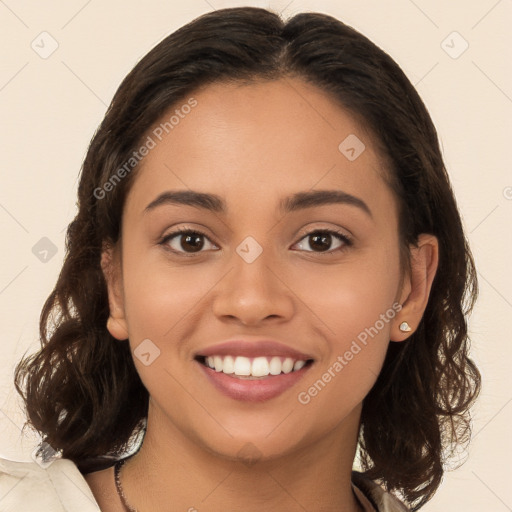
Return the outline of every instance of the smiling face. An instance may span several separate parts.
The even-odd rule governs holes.
[[[397,203],[384,178],[386,172],[366,131],[345,111],[319,89],[295,78],[249,84],[213,84],[192,94],[198,104],[146,155],[125,202],[120,243],[116,249],[121,261],[121,273],[109,280],[110,332],[119,339],[129,339],[137,369],[150,395],[149,426],[164,435],[187,440],[211,453],[233,458],[246,443],[252,443],[261,457],[273,458],[318,441],[331,432],[355,445],[361,404],[379,374],[390,338],[401,342],[398,309],[410,290],[401,287]],[[274,364],[274,372],[291,369],[276,364],[286,358],[309,361],[299,372],[256,379],[240,379],[206,367],[204,355],[211,355],[210,364],[231,371],[225,356],[247,356],[265,375]],[[218,348],[225,340],[240,340],[239,345]],[[262,346],[251,344],[261,339],[282,344]],[[248,360],[240,359],[236,370],[242,369]],[[193,233],[176,234],[176,229]]]

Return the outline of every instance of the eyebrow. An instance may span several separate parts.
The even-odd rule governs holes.
[[[344,204],[356,207],[362,210],[369,216],[373,218],[371,210],[363,200],[357,197],[342,191],[336,190],[313,190],[311,191],[301,192],[295,193],[287,197],[281,199],[278,206],[280,212],[285,213],[292,212],[308,208],[334,204]],[[155,200],[148,204],[144,211],[146,213],[162,205],[185,205],[210,211],[221,214],[226,214],[227,210],[227,206],[224,200],[219,195],[189,190],[174,190],[164,192],[158,196]]]

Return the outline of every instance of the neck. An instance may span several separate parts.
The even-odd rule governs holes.
[[[352,491],[351,480],[352,465],[355,454],[360,413],[360,408],[356,409],[341,423],[314,442],[305,442],[291,452],[270,458],[261,456],[256,448],[248,443],[237,458],[223,456],[201,445],[200,441],[184,434],[160,412],[150,406],[146,435],[139,452],[128,460],[123,468],[123,487],[129,503],[139,510],[167,510],[171,502],[174,510],[208,510],[214,512],[226,510],[243,510],[247,512],[294,510],[311,510],[357,512],[361,509]]]

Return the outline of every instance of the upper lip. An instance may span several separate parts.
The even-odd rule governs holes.
[[[313,358],[311,355],[303,353],[283,343],[272,340],[263,340],[251,341],[240,339],[226,341],[200,349],[196,353],[196,357],[205,356],[205,357],[218,355],[225,356],[229,355],[249,357],[274,356],[288,357],[297,360],[302,360],[306,361]]]

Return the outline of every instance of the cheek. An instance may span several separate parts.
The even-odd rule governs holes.
[[[339,267],[335,273],[332,269],[328,275],[316,276],[316,286],[303,287],[303,296],[307,296],[307,305],[318,315],[322,338],[324,344],[322,358],[314,378],[308,384],[312,388],[303,388],[303,399],[299,396],[299,403],[315,401],[321,410],[322,404],[342,404],[349,408],[361,402],[372,387],[381,369],[389,343],[389,334],[392,323],[401,306],[395,302],[400,275],[398,252],[384,250],[371,256],[354,258],[346,267]]]
[[[194,309],[200,310],[200,300],[206,296],[208,291],[214,285],[214,280],[210,279],[207,272],[199,272],[191,266],[179,266],[172,263],[166,264],[161,261],[156,264],[148,263],[144,265],[134,262],[127,262],[125,282],[125,310],[131,336],[153,338],[161,340],[172,332],[176,333],[180,328],[180,321],[194,314]]]
[[[341,265],[328,267],[316,272],[313,277],[298,277],[302,288],[301,297],[305,297],[305,303],[317,314],[328,334],[329,339],[338,340],[339,349],[349,339],[355,338],[359,333],[372,326],[392,307],[397,293],[400,275],[398,252],[382,250],[378,254],[375,250],[373,254],[363,253],[353,256]],[[387,335],[391,326],[387,321],[383,327],[379,321],[378,327]]]

